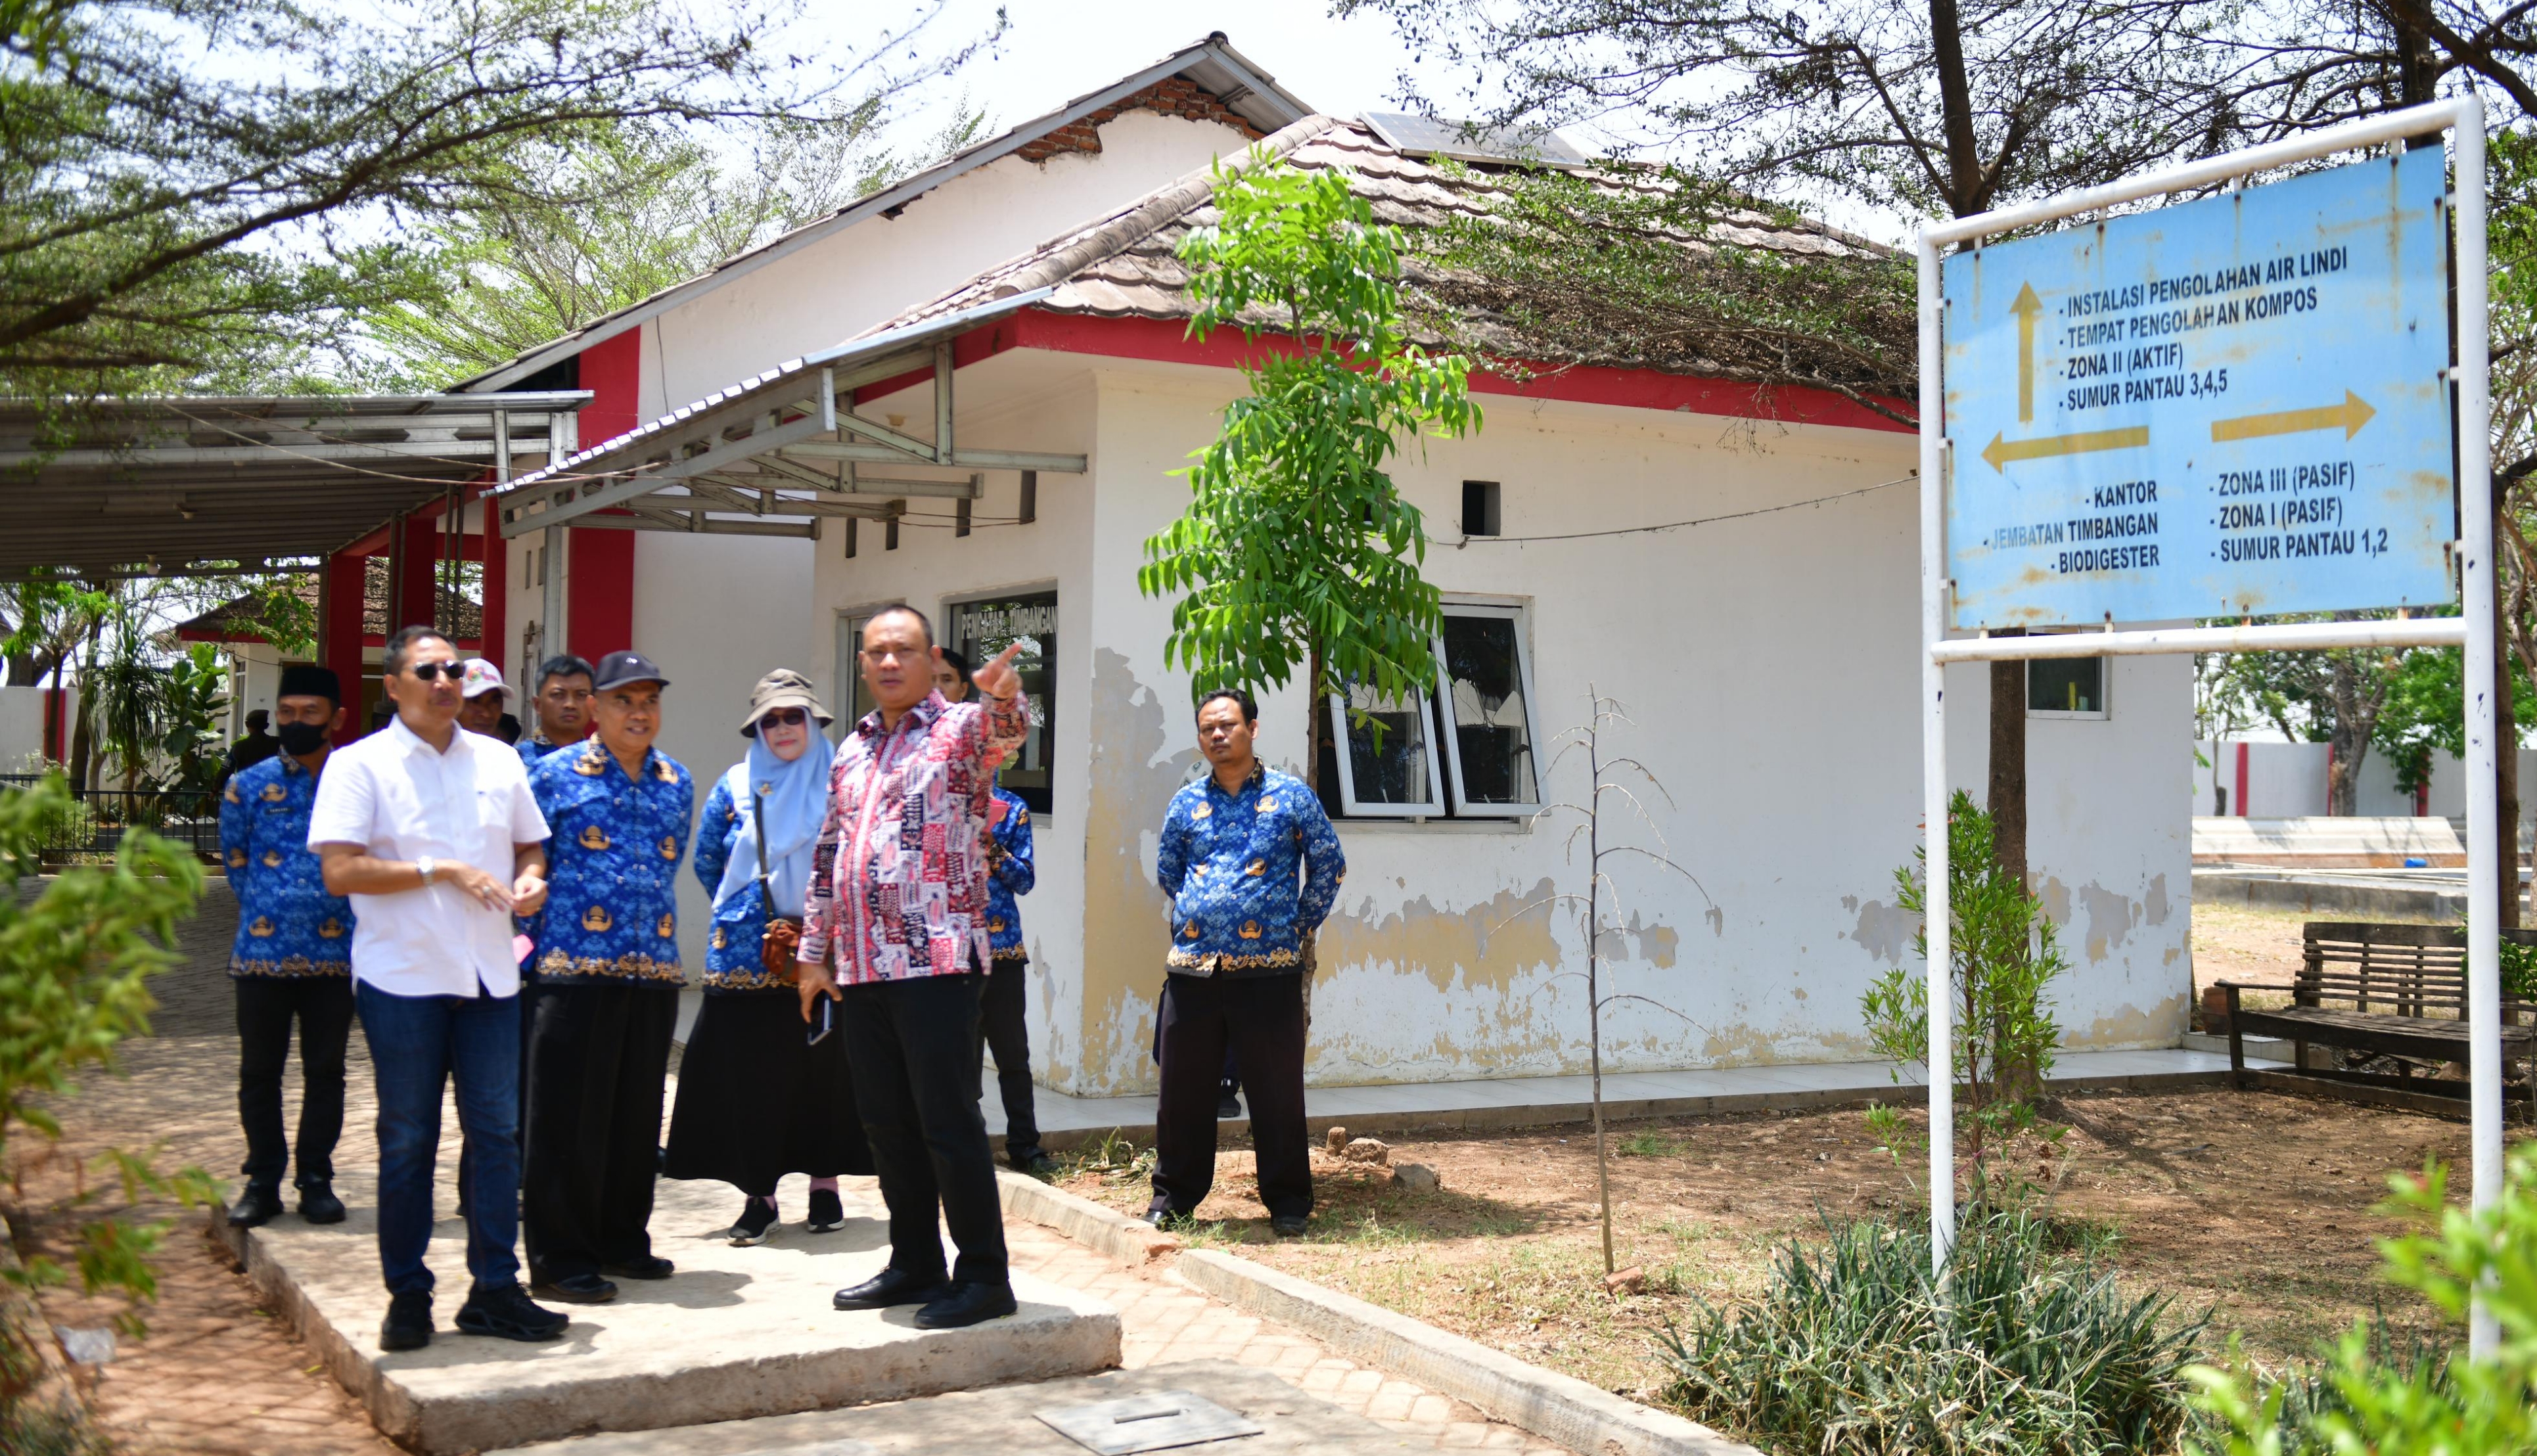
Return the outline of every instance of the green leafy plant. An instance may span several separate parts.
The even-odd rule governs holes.
[[[163,786],[171,790],[208,791],[217,784],[223,764],[221,722],[228,706],[228,671],[217,648],[208,643],[194,643],[167,665],[162,702],[163,717],[158,750],[169,766]]]
[[[1460,436],[1481,427],[1481,411],[1468,395],[1468,361],[1460,355],[1431,356],[1405,336],[1398,231],[1379,223],[1341,170],[1303,170],[1254,152],[1242,169],[1220,164],[1214,173],[1217,224],[1193,230],[1179,245],[1199,309],[1189,328],[1196,339],[1231,327],[1252,345],[1239,364],[1250,391],[1226,407],[1220,432],[1186,471],[1194,496],[1181,518],[1146,542],[1138,585],[1146,596],[1178,595],[1164,656],[1193,673],[1194,689],[1283,686],[1303,667],[1316,698],[1359,684],[1389,697],[1433,686],[1440,596],[1419,574],[1427,544],[1420,511],[1403,499],[1385,467],[1408,436]]]
[[[56,773],[31,789],[0,791],[0,1155],[20,1127],[56,1140],[62,1130],[44,1101],[69,1092],[72,1076],[83,1067],[107,1063],[121,1039],[146,1032],[153,1000],[146,982],[177,961],[172,946],[176,921],[193,911],[203,885],[203,869],[182,849],[143,830],[125,834],[110,867],[69,869],[28,896],[21,884],[38,874],[43,846],[73,810],[66,784]],[[141,1329],[137,1308],[155,1295],[157,1282],[148,1262],[167,1231],[164,1223],[136,1225],[105,1218],[83,1225],[75,1264],[84,1291],[118,1291],[129,1302],[120,1322],[135,1334]],[[130,1203],[148,1191],[192,1208],[216,1194],[212,1180],[196,1167],[162,1175],[147,1157],[110,1149],[99,1157]],[[46,1335],[0,1320],[0,1408],[12,1406],[31,1388],[40,1367],[30,1341]],[[36,1258],[0,1276],[22,1294],[64,1282],[72,1275],[50,1259]]]
[[[1955,1029],[1951,1074],[1960,1117],[1970,1133],[1978,1184],[1987,1184],[1982,1158],[1994,1144],[2038,1128],[2037,1107],[2061,1032],[2049,1007],[2049,984],[2068,967],[2054,925],[2036,896],[1998,860],[1991,818],[1961,789],[1951,798],[1948,827],[1951,975]],[[1881,1056],[1901,1064],[1929,1064],[1927,986],[1923,975],[1896,966],[1873,981],[1860,1002],[1871,1042]],[[1924,964],[1927,959],[1925,850],[1916,849],[1914,862],[1895,873],[1897,903],[1903,910],[1925,917],[1915,941]],[[1894,1149],[1910,1137],[1899,1112],[1889,1107],[1871,1106],[1869,1124]]]
[[[1691,1415],[1785,1451],[1866,1453],[1998,1452],[2000,1456],[2075,1456],[2171,1450],[2187,1417],[2185,1376],[2207,1317],[2176,1319],[2168,1296],[2126,1297],[2108,1271],[2088,1261],[2054,1257],[2046,1225],[2020,1212],[2002,1211],[1967,1221],[1942,1279],[1932,1274],[1927,1231],[1874,1223],[1827,1224],[1819,1246],[1791,1239],[1780,1247],[1766,1290],[1752,1306],[1729,1312],[1702,1301],[1689,1324],[1659,1337],[1672,1399]]]
[[[2501,1329],[2497,1352],[2484,1359],[2459,1352],[2417,1351],[2402,1357],[2365,1321],[2345,1333],[2317,1371],[2281,1380],[2262,1380],[2236,1349],[2223,1365],[2192,1368],[2196,1404],[2223,1432],[2208,1446],[2196,1442],[2188,1449],[2234,1456],[2307,1456],[2310,1453],[2500,1453],[2537,1450],[2537,1149],[2523,1143],[2509,1155],[2503,1196],[2480,1214],[2448,1200],[2445,1166],[2432,1160],[2420,1179],[2390,1175],[2391,1197],[2380,1210],[2409,1220],[2414,1231],[2379,1244],[2388,1281],[2423,1294],[2455,1327],[2466,1322],[2472,1294],[2481,1293]]]

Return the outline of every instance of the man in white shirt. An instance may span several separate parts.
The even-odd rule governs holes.
[[[417,1349],[430,1343],[433,1276],[424,1261],[432,1224],[433,1184],[443,1088],[454,1074],[471,1185],[465,1192],[471,1292],[455,1323],[462,1332],[532,1342],[558,1338],[568,1320],[532,1302],[518,1280],[520,988],[511,915],[534,912],[544,900],[548,827],[531,795],[524,766],[508,745],[457,727],[464,664],[448,639],[427,629],[409,626],[388,640],[384,684],[397,714],[382,730],[333,753],[312,808],[308,835],[329,893],[351,896],[357,921],[350,955],[358,1008],[377,1077],[380,1256],[392,1302],[380,1338],[384,1351]]]

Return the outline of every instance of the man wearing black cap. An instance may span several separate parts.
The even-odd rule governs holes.
[[[654,749],[666,677],[641,653],[620,650],[600,660],[590,703],[597,736],[546,755],[531,772],[531,785],[550,827],[551,885],[537,961],[539,986],[530,1040],[523,1201],[525,1242],[534,1290],[553,1299],[604,1303],[618,1291],[608,1277],[662,1280],[674,1271],[670,1261],[652,1254],[648,1237],[665,1078],[683,977],[676,938],[676,874],[688,842],[694,795],[688,770]]]
[[[223,789],[220,824],[224,862],[240,913],[230,962],[240,1042],[239,1112],[247,1144],[245,1188],[229,1209],[230,1224],[253,1227],[281,1215],[280,1184],[293,1153],[284,1128],[282,1079],[296,1020],[303,1081],[296,1161],[299,1212],[311,1224],[334,1224],[346,1218],[345,1206],[331,1191],[332,1158],[344,1117],[346,1054],[354,1008],[349,953],[355,917],[346,898],[326,892],[319,858],[306,845],[310,813],[333,734],[343,723],[338,676],[325,667],[298,665],[284,669],[276,709],[278,754],[235,771]]]

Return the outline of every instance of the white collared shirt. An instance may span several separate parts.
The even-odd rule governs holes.
[[[437,752],[397,718],[379,731],[331,753],[311,812],[308,841],[312,851],[329,842],[361,845],[377,859],[474,864],[506,886],[514,879],[514,845],[544,842],[550,830],[531,793],[525,766],[509,745],[456,727],[449,751]],[[481,986],[495,997],[517,994],[519,983],[511,915],[486,906],[437,875],[433,885],[411,891],[351,895],[356,920],[351,956],[354,978],[390,994],[475,996]]]

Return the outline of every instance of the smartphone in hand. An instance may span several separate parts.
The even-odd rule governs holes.
[[[807,1045],[815,1046],[834,1031],[835,1000],[825,995],[817,997],[812,1027],[808,1034]]]

